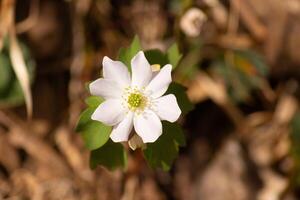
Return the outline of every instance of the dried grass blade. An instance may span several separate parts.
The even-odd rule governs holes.
[[[26,66],[22,52],[17,40],[14,30],[10,30],[9,33],[9,44],[10,46],[9,51],[10,57],[12,64],[12,66],[18,79],[24,94],[27,112],[27,116],[31,119],[32,113],[32,98],[30,86],[29,73],[26,67]]]

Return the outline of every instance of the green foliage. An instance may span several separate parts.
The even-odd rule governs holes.
[[[89,97],[85,99],[85,102],[89,107],[96,108],[104,101],[104,99],[100,97],[96,96],[89,96]]]
[[[88,98],[87,97],[86,104],[89,106],[86,110],[81,113],[79,121],[76,128],[76,131],[81,133],[85,146],[90,150],[98,149],[99,148],[105,144],[108,140],[111,132],[111,127],[107,126],[102,123],[98,121],[91,120],[91,116],[95,110],[103,101],[104,100],[99,97],[92,96]]]
[[[175,43],[170,46],[166,53],[164,53],[157,49],[149,50],[145,51],[145,55],[147,59],[151,65],[156,64],[160,64],[162,68],[165,64],[171,64],[173,68],[174,69],[175,69],[179,62],[182,56],[179,51],[178,47],[179,46]],[[129,71],[131,72],[131,60],[138,52],[142,50],[142,49],[139,38],[135,36],[130,46],[126,48],[122,48],[120,49],[118,58],[121,61],[127,66]]]
[[[185,145],[185,138],[182,131],[181,127],[177,124],[164,121],[163,124],[163,133],[155,143],[151,143],[147,144],[147,148],[142,152],[144,152],[144,156],[148,163],[152,168],[161,168],[166,171],[170,169],[171,165],[178,155],[179,147]]]
[[[135,36],[130,46],[131,47],[125,48],[121,48],[119,52],[119,57],[118,55],[119,60],[123,62],[128,68],[128,69],[131,73],[131,60],[142,48],[138,36]]]
[[[92,96],[85,100],[88,107],[84,112],[83,110],[75,131],[80,132],[86,147],[91,150],[90,163],[91,168],[95,168],[98,164],[104,166],[111,170],[113,170],[119,167],[125,168],[127,164],[127,157],[126,152],[121,143],[115,143],[109,138],[112,128],[103,124],[100,122],[92,120],[91,116],[97,108],[104,100],[103,98]],[[163,122],[163,135],[154,143],[148,144],[144,152],[145,157],[150,166],[154,168],[159,167],[165,170],[170,169],[171,165],[178,154],[179,146],[185,145],[185,139],[179,125],[175,123]],[[151,50],[144,52],[150,64],[159,64],[162,66],[171,63],[175,68],[181,58],[177,45],[173,44],[166,53],[164,53],[158,50]],[[175,94],[180,107],[183,113],[186,113],[191,110],[193,106],[188,99],[184,87],[177,83],[171,83],[171,84],[167,93]],[[119,55],[119,60],[123,62],[131,72],[131,67],[130,63],[133,56],[135,56],[137,52],[141,50],[141,46],[138,37],[135,37],[130,47],[121,49]]]
[[[179,106],[183,114],[185,114],[192,110],[194,107],[194,106],[190,101],[186,94],[186,88],[180,84],[175,82],[172,82],[169,87],[166,93],[167,94],[173,94],[175,95]]]
[[[121,144],[112,142],[109,138],[112,128],[112,127],[104,125],[104,124],[98,121],[91,120],[91,116],[95,110],[95,109],[105,100],[101,98],[96,96],[89,96],[85,101],[88,107],[80,116],[80,118],[75,131],[80,132],[85,145],[91,151],[90,160],[90,166],[93,170],[97,165],[102,165],[106,167],[112,171],[118,167],[126,167],[127,163],[127,156],[122,145]]]
[[[0,107],[7,107],[16,106],[20,105],[24,103],[24,98],[22,89],[16,76],[13,70],[12,65],[9,54],[9,43],[7,37],[4,41],[4,45],[2,50],[0,52]],[[35,64],[30,54],[28,47],[23,43],[19,41],[19,44],[23,54],[25,61],[27,69],[29,72],[30,81],[32,82],[34,77]]]
[[[0,67],[0,94],[2,94],[9,85],[11,78],[12,80],[13,73],[12,68],[8,67],[10,66],[10,62],[9,57],[1,53],[0,56]]]
[[[259,54],[253,51],[249,50],[237,50],[236,53],[239,56],[246,59],[251,63],[253,64],[253,66],[259,75],[263,76],[267,76],[269,72],[268,67],[265,62],[262,56]]]
[[[167,56],[162,52],[159,50],[155,49],[153,50],[149,50],[145,51],[145,55],[147,59],[151,65],[158,64],[162,66],[160,67],[162,67],[167,64],[169,63]]]
[[[173,68],[173,70],[176,68],[182,56],[182,54],[180,54],[178,47],[176,43],[175,43],[166,51],[168,52],[164,53],[161,51],[157,49],[149,50],[145,51],[145,55],[147,59],[151,65],[155,64],[159,64],[162,67],[167,64],[171,64]]]
[[[123,147],[122,144],[118,143],[114,143],[113,141],[109,140],[105,145],[91,152],[90,161],[90,166],[93,170],[97,165],[101,165],[106,167],[111,170],[113,170],[119,167],[126,168],[127,164],[127,156],[126,152]]]
[[[246,101],[250,96],[251,91],[254,89],[259,89],[262,85],[264,78],[268,73],[268,69],[262,58],[257,54],[251,51],[236,50],[233,53],[232,59],[226,59],[224,55],[213,63],[212,71],[217,74],[224,79],[226,84],[228,93],[232,100],[236,102]]]
[[[300,112],[297,112],[294,116],[292,122],[291,121],[292,132],[291,136],[292,140],[299,143],[300,144],[300,116]],[[300,145],[299,145],[298,144],[299,152],[299,156],[300,154]]]
[[[295,185],[299,186],[300,184],[300,112],[298,111],[294,116],[292,121],[291,124],[291,134],[290,136],[292,144],[291,147],[291,154],[294,160],[294,170],[293,181]]]
[[[167,51],[167,55],[169,62],[173,67],[174,70],[177,66],[179,62],[182,57],[182,54],[180,54],[179,49],[177,43],[173,43],[175,44],[172,44],[170,48]]]
[[[199,64],[202,60],[202,45],[200,41],[198,41],[192,44],[195,45],[192,47],[190,51],[186,53],[186,54],[181,60],[177,67],[177,74],[178,80],[193,79],[194,75],[198,73],[195,72],[197,72]]]

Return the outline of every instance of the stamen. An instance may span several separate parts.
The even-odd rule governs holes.
[[[151,106],[149,105],[150,101],[149,102],[150,98],[148,98],[144,93],[144,88],[140,89],[139,88],[135,86],[136,87],[130,87],[125,89],[124,93],[122,96],[123,100],[123,105],[129,109],[137,114],[143,113],[143,112],[145,108]]]
[[[137,93],[131,93],[129,97],[128,98],[128,102],[127,100],[128,104],[132,107],[136,107],[135,108],[139,107],[142,101],[143,97],[141,94]],[[136,92],[135,90],[134,92]]]

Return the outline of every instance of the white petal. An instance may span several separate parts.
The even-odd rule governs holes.
[[[132,81],[131,85],[134,86],[136,86],[140,88],[148,85],[149,81],[150,81],[152,76],[152,72],[151,67],[144,54],[142,51],[140,51],[132,58],[131,62],[132,72]]]
[[[113,129],[111,133],[110,138],[115,142],[119,142],[128,141],[128,138],[133,127],[133,113],[131,112],[129,112],[126,116],[120,123],[113,127]]]
[[[170,95],[166,95],[155,100],[154,104],[155,106],[155,113],[159,116],[161,120],[166,120],[170,122],[175,122],[179,117],[181,113],[181,111],[178,105],[176,98],[173,94],[168,94]]]
[[[114,81],[110,79],[104,79],[100,78],[90,83],[89,88],[92,95],[100,96],[106,99],[111,98],[121,98],[123,92],[119,85]]]
[[[125,118],[126,112],[125,108],[122,105],[122,100],[120,99],[108,99],[98,106],[98,107],[94,112],[91,117],[94,121],[95,120],[99,121],[107,125],[112,126],[117,124]]]
[[[144,143],[150,143],[156,141],[158,138],[162,133],[162,124],[160,120],[156,114],[152,111],[148,110],[141,114],[137,115],[134,116],[134,128],[136,132],[142,139]]]
[[[146,91],[154,98],[156,98],[162,96],[167,90],[172,80],[171,76],[172,66],[169,64],[167,64],[160,70],[158,74],[154,77],[146,88]]]
[[[129,72],[127,68],[122,62],[118,61],[114,61],[109,58],[106,55],[103,59],[103,77],[107,79],[111,79],[118,83],[120,86],[125,87],[129,86],[130,84],[130,76]]]

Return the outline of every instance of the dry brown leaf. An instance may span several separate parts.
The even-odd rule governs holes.
[[[287,187],[288,185],[288,180],[287,178],[275,173],[269,169],[265,169],[261,171],[261,175],[264,182],[264,186],[260,192],[259,191],[257,199],[260,200],[278,200],[282,199],[280,197],[281,195]]]
[[[13,17],[14,1],[10,0],[4,0],[1,2],[0,19],[0,50],[2,49],[3,45],[3,41],[5,36],[6,36],[9,29],[9,28],[13,22]]]
[[[42,140],[36,136],[25,131],[19,127],[12,127],[9,134],[9,139],[11,143],[15,146],[23,149],[32,157],[38,161],[46,165],[50,168],[55,170],[54,172],[59,175],[65,175],[70,174],[70,173],[62,158],[59,155],[50,145]]]
[[[20,167],[20,162],[16,149],[12,147],[12,146],[8,141],[7,143],[8,139],[7,135],[2,133],[0,129],[0,163],[10,172],[14,171],[15,170]]]
[[[231,118],[236,125],[239,126],[241,125],[244,117],[243,115],[240,111],[232,102],[228,101],[227,91],[226,90],[225,86],[220,80],[216,80],[207,75],[206,73],[202,72],[198,72],[198,74],[193,84],[189,87],[187,93],[192,102],[197,102],[207,99],[205,98],[209,98],[224,109]]]
[[[28,117],[31,118],[32,114],[32,98],[30,86],[29,74],[27,70],[25,62],[23,57],[22,52],[18,43],[15,32],[14,30],[10,30],[9,33],[10,46],[9,51],[10,57],[12,64],[12,66],[18,79],[24,94]]]
[[[0,50],[3,45],[3,37],[8,34],[10,48],[9,49],[10,58],[11,60],[13,69],[20,84],[24,94],[27,111],[29,119],[32,115],[32,98],[31,93],[29,76],[23,56],[20,47],[18,43],[15,29],[14,24],[14,15],[15,15],[14,11],[15,1],[13,0],[3,0],[1,6],[0,31]]]
[[[215,81],[203,72],[199,72],[195,80],[195,84],[193,84],[191,88],[190,86],[187,93],[190,99],[195,102],[199,102],[199,100],[203,100],[208,97],[210,98],[217,103],[222,105],[226,103],[227,101],[227,96],[225,86]]]
[[[254,45],[252,44],[254,43],[252,39],[251,39],[249,35],[244,34],[232,35],[229,34],[225,35],[220,35],[217,40],[220,45],[226,48],[234,49],[235,48],[241,48],[241,49],[245,48],[249,48]]]
[[[92,172],[88,167],[86,164],[87,163],[83,158],[79,150],[72,142],[70,136],[71,132],[66,128],[64,127],[60,127],[56,132],[55,136],[55,140],[59,148],[66,158],[69,164],[80,177],[80,178],[89,182],[90,182],[94,181]]]
[[[8,181],[7,181],[1,177],[0,180],[0,199],[1,199],[6,196],[9,196],[7,195],[11,192],[12,188]]]
[[[137,193],[134,199],[152,200],[165,200],[167,199],[161,192],[157,186],[155,182],[152,178],[148,177],[146,177],[142,184],[138,185],[138,188]]]
[[[136,190],[138,187],[138,178],[136,176],[132,176],[128,178],[125,184],[124,194],[123,195],[121,199],[122,200],[131,200],[135,199],[135,196]]]
[[[32,200],[42,200],[43,198],[43,189],[37,177],[29,171],[25,170],[16,170],[12,175],[12,180],[16,189],[17,190],[22,191],[23,195],[26,193]]]
[[[248,171],[246,163],[243,156],[243,152],[239,142],[233,139],[227,140],[222,148],[207,168],[202,177],[198,177],[198,179],[193,192],[193,199],[216,200],[252,200],[255,194],[248,180],[249,176],[251,176]]]
[[[211,10],[211,14],[213,18],[214,21],[219,28],[224,29],[226,28],[228,19],[228,12],[223,4],[221,4],[219,0],[204,0],[205,4],[206,2],[207,6],[209,6]]]
[[[297,99],[294,97],[290,95],[283,95],[279,100],[274,115],[274,119],[277,123],[281,124],[285,124],[289,123],[297,110],[298,106]]]

